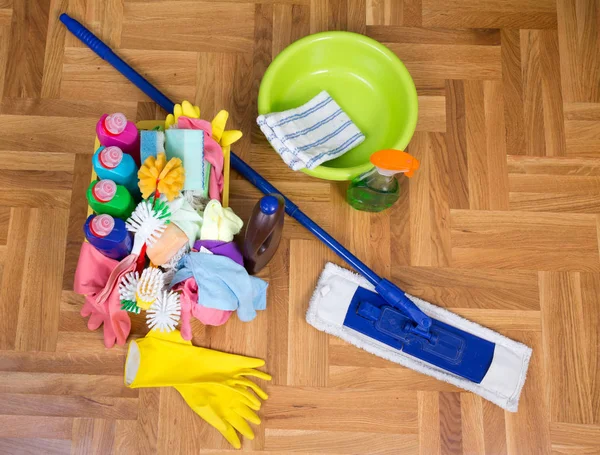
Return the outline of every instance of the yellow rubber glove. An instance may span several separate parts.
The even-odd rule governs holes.
[[[229,114],[226,110],[220,110],[211,122],[212,130],[212,138],[222,147],[224,158],[224,186],[222,203],[223,207],[228,207],[229,191],[229,183],[230,179],[229,175],[230,169],[230,159],[231,145],[237,141],[242,137],[242,132],[238,130],[230,130],[226,131],[225,129]]]
[[[125,370],[126,385],[132,388],[143,387],[156,387],[194,384],[201,382],[216,382],[233,381],[234,385],[243,385],[255,389],[259,387],[245,377],[251,376],[267,380],[271,379],[270,374],[254,369],[265,365],[264,360],[207,349],[193,346],[190,341],[183,340],[179,331],[175,330],[166,335],[155,331],[150,331],[147,336],[130,342]]]
[[[226,123],[228,119],[229,115],[228,111],[224,110],[220,110],[211,122],[212,132],[212,138],[218,143],[219,143],[222,135],[225,130]]]
[[[232,446],[238,449],[242,446],[236,430],[250,440],[254,440],[254,433],[248,422],[258,425],[262,422],[255,412],[259,410],[261,403],[256,397],[244,387],[226,385],[219,383],[208,382],[194,385],[179,385],[175,387],[193,411],[222,434]]]
[[[181,116],[198,119],[200,118],[200,109],[198,106],[192,105],[189,101],[185,100],[180,104],[176,104],[174,107],[174,111],[173,114],[168,114],[165,121],[165,130],[177,123],[177,119]]]
[[[183,340],[179,331],[164,333],[153,330],[144,338],[131,341],[128,352],[125,368],[125,384],[131,388],[173,386],[178,390],[188,405],[202,418],[215,428],[236,448],[242,447],[235,430],[252,440],[255,435],[246,420],[259,425],[260,420],[254,411],[260,409],[261,402],[249,389],[265,401],[269,396],[257,385],[245,377],[252,376],[267,380],[271,379],[271,375],[255,369],[264,365],[264,360],[231,354],[193,346],[191,342]]]
[[[226,125],[229,115],[228,111],[224,110],[220,110],[211,122],[212,130],[212,137],[223,149],[224,153],[228,153],[231,145],[240,139],[243,135],[241,131],[237,130],[225,130]]]

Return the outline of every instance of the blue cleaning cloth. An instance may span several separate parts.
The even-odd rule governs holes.
[[[228,311],[236,311],[240,320],[246,322],[253,320],[256,316],[256,310],[264,310],[266,306],[266,290],[268,285],[265,281],[249,275],[243,267],[227,257],[212,254],[192,252],[184,256],[177,265],[178,269],[171,282],[171,287],[191,277],[195,277],[198,287],[198,295],[199,303],[205,307]]]

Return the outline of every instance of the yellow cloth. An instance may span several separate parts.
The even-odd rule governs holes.
[[[200,240],[219,240],[229,242],[233,240],[234,235],[238,234],[243,226],[243,222],[235,213],[231,208],[224,208],[219,201],[213,199],[208,202],[203,213],[203,224],[200,231]]]
[[[125,385],[131,388],[173,386],[178,390],[186,402],[197,414],[214,427],[236,448],[241,448],[241,443],[235,430],[252,440],[255,435],[246,420],[259,425],[260,420],[254,411],[259,410],[261,403],[250,390],[254,391],[263,401],[269,397],[258,385],[246,378],[251,376],[270,381],[271,375],[255,369],[264,365],[263,360],[193,346],[191,342],[183,340],[178,330],[168,333],[161,333],[153,330],[144,338],[131,341],[128,352],[125,369]]]
[[[180,158],[173,158],[167,162],[166,153],[159,153],[156,157],[152,156],[148,157],[138,171],[139,187],[142,193],[142,197],[146,199],[154,194],[157,189],[160,194],[164,194],[170,202],[177,197],[182,189],[185,181],[185,172]]]

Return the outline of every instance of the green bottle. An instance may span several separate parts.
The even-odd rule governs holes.
[[[380,212],[392,206],[398,199],[400,195],[399,184],[395,176],[398,173],[403,173],[410,178],[419,167],[419,161],[409,154],[398,150],[381,150],[371,156],[370,161],[375,167],[352,180],[347,191],[347,201],[354,208],[361,211]]]
[[[125,187],[121,185],[117,185],[114,181],[107,179],[91,182],[87,191],[87,197],[88,203],[94,212],[98,214],[107,214],[120,219],[125,220],[129,217],[135,208],[135,204],[133,198]]]

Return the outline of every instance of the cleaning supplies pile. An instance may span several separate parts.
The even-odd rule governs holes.
[[[240,158],[232,153],[231,162],[233,167],[265,194],[279,194],[285,202],[285,211],[314,234],[363,276],[359,276],[331,264],[327,265],[320,279],[308,309],[307,322],[318,329],[337,336],[376,355],[474,392],[510,411],[516,411],[531,355],[530,348],[436,306],[407,294],[388,280],[377,275],[306,215],[291,201]],[[130,387],[174,386],[192,409],[216,428],[236,447],[241,446],[235,428],[248,437],[253,437],[246,421],[256,422],[259,418],[250,411],[260,406],[248,389],[253,389],[261,398],[267,399],[246,376],[253,376],[268,380],[269,376],[254,369],[263,363],[256,359],[222,357],[222,353],[194,347],[182,340],[178,330],[164,333],[152,329],[143,341],[131,343],[126,363],[125,382]],[[97,271],[82,273],[82,283],[94,298],[87,299],[81,314],[90,315],[89,325],[97,327],[104,323],[115,338],[128,331],[129,317],[123,319],[114,304],[103,305],[115,292],[114,283],[134,268],[137,256],[133,254],[116,263],[92,247],[89,256],[107,258]],[[78,22],[62,13],[61,20],[71,32],[101,57],[108,61],[166,110],[171,110],[173,103],[121,59],[104,43]],[[403,158],[409,168],[381,166],[385,170],[411,173],[419,164]],[[169,326],[172,306],[162,293],[166,315],[155,323]],[[157,285],[148,277],[148,282],[140,292],[144,295]],[[137,289],[134,279],[124,279],[124,288]],[[96,223],[107,232],[108,220]],[[160,225],[160,214],[156,215],[153,225]],[[136,233],[133,248],[139,247]],[[145,228],[138,222],[140,233]]]
[[[180,326],[183,340],[191,340],[191,316],[208,325],[222,325],[236,310],[241,321],[251,321],[256,315],[256,311],[265,309],[267,283],[249,275],[245,270],[241,253],[233,241],[244,223],[226,204],[228,194],[224,193],[224,163],[229,154],[229,146],[242,136],[241,131],[225,131],[228,112],[222,111],[210,122],[200,119],[200,109],[185,100],[165,119],[164,128],[140,131],[120,113],[101,116],[96,129],[100,145],[93,157],[93,166],[98,179],[91,182],[86,197],[93,212],[85,222],[84,229],[87,241],[82,246],[75,278],[75,291],[87,296],[82,315],[89,316],[88,326],[92,331],[103,325],[105,347],[125,343],[131,327],[130,316],[144,312],[148,328],[170,333]]]
[[[326,91],[323,91],[302,106],[281,112],[275,112],[258,116],[257,122],[265,136],[275,150],[292,170],[299,170],[304,168],[313,169],[325,162],[337,158],[360,144],[365,140],[365,136],[336,102]]]
[[[191,318],[195,317],[205,325],[222,325],[236,310],[241,321],[251,321],[266,305],[266,283],[246,273],[241,252],[233,241],[244,223],[227,205],[227,193],[224,189],[224,163],[229,157],[229,146],[241,137],[241,131],[224,131],[228,116],[226,111],[220,111],[211,123],[200,119],[200,109],[184,100],[165,121],[166,131],[160,128],[141,132],[120,113],[102,116],[97,126],[97,135],[100,145],[93,157],[93,167],[97,178],[89,186],[86,197],[93,212],[85,222],[84,230],[87,241],[82,245],[74,283],[75,291],[86,296],[81,313],[83,317],[88,317],[88,328],[93,331],[103,326],[105,347],[125,344],[131,329],[131,318],[144,312],[149,331],[145,338],[130,342],[125,369],[125,385],[131,388],[173,386],[196,413],[219,431],[236,449],[242,446],[236,430],[251,440],[254,434],[248,423],[260,424],[257,412],[268,395],[247,376],[270,380],[271,376],[254,368],[264,365],[264,361],[192,346]]]

